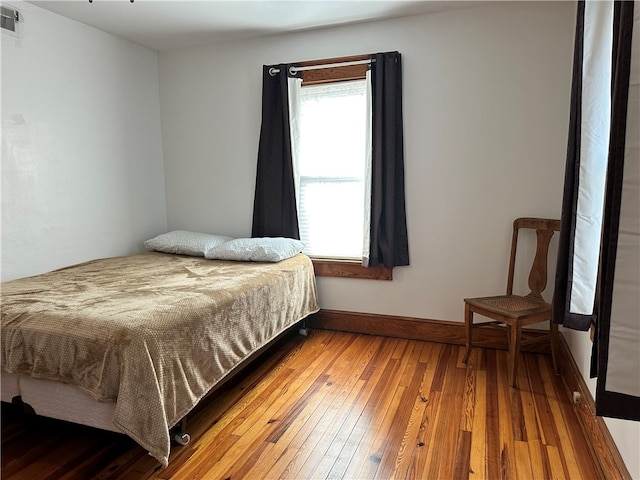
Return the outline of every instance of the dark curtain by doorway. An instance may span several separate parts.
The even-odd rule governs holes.
[[[597,376],[596,397],[596,411],[599,415],[639,421],[640,417],[640,293],[640,272],[638,268],[640,256],[640,168],[638,114],[638,62],[638,37],[635,38],[634,1],[611,1],[591,2],[582,0],[578,3],[570,120],[564,195],[553,311],[554,321],[572,329],[587,330],[595,321],[596,330],[590,375]],[[576,225],[584,219],[579,210],[580,200],[602,199],[596,206],[602,214],[601,227],[580,236]],[[585,288],[585,245],[598,241],[590,261],[597,269],[595,288]],[[584,187],[596,177],[602,180],[599,190]],[[605,78],[599,88],[592,88],[595,76]],[[586,308],[574,299],[581,298],[594,301]],[[591,167],[586,161],[595,159],[604,169]],[[594,110],[594,105],[605,106]]]
[[[593,361],[597,366],[596,409],[597,415],[640,421],[640,342],[639,292],[640,270],[639,256],[640,236],[638,221],[640,214],[639,172],[640,158],[638,154],[638,77],[630,78],[631,63],[635,62],[636,76],[638,71],[638,58],[632,55],[632,37],[634,33],[634,2],[615,2],[613,25],[612,100],[608,175],[605,201],[601,269],[601,299],[597,322],[596,354]],[[635,86],[634,94],[629,95],[630,79]]]
[[[405,206],[404,163],[402,99],[402,74],[401,55],[397,52],[376,53],[372,65],[372,144],[371,201],[370,254],[368,262],[369,266],[383,265],[389,268],[396,266],[409,265],[408,243]]]
[[[588,330],[594,318],[594,312],[584,313],[572,312],[569,305],[571,288],[573,283],[572,261],[575,242],[575,228],[577,204],[579,188],[580,154],[582,108],[582,76],[584,33],[584,21],[585,7],[584,2],[578,2],[572,78],[572,88],[570,104],[570,118],[564,184],[563,201],[561,215],[561,230],[559,235],[558,256],[555,281],[553,308],[553,316],[555,323],[560,323],[569,328],[580,330]]]
[[[287,75],[288,65],[283,64],[278,66],[280,73],[273,74],[270,72],[273,66],[263,66],[262,118],[259,145],[253,215],[252,237],[279,237],[300,238],[297,215],[289,115]]]

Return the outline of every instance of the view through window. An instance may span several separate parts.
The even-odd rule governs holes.
[[[300,98],[299,142],[296,169],[298,192],[298,214],[301,239],[306,245],[305,253],[313,257],[344,259],[361,259],[365,240],[366,225],[368,189],[365,183],[368,148],[369,113],[366,79],[301,86]]]

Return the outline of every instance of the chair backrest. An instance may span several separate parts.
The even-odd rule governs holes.
[[[518,235],[521,229],[536,229],[537,243],[536,251],[529,275],[528,284],[530,292],[527,296],[542,299],[541,293],[545,290],[547,283],[547,268],[549,244],[552,237],[555,232],[560,230],[560,220],[537,218],[519,218],[514,221],[507,287],[507,295],[512,295],[513,291],[514,274]]]

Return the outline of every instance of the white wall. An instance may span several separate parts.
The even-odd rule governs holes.
[[[22,13],[19,38],[2,31],[2,151],[2,281],[38,273],[93,258],[137,252],[142,240],[166,230],[166,209],[160,124],[157,53],[23,2],[10,2]]]
[[[394,269],[393,282],[319,277],[318,282],[321,308],[462,321],[463,297],[493,294],[505,288],[511,221],[518,216],[560,216],[568,124],[575,9],[575,2],[498,2],[492,5],[430,15],[164,52],[159,56],[160,90],[169,228],[188,228],[237,236],[250,236],[260,115],[261,65],[392,50],[403,53],[405,146],[407,209],[411,266]],[[606,420],[634,478],[640,478],[637,450],[638,423]],[[581,332],[566,333],[584,376],[588,378],[588,362],[583,355],[591,348],[588,334]]]

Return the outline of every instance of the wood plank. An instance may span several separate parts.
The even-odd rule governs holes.
[[[453,476],[451,477],[456,479],[469,478],[470,472],[470,464],[471,448],[472,434],[470,431],[458,430],[458,438],[456,444],[456,453],[454,459],[454,463]]]
[[[466,371],[465,386],[464,385],[462,414],[459,429],[463,431],[472,432],[476,403],[476,388],[477,366],[475,360],[477,351],[471,354],[465,367]],[[464,355],[464,349],[459,349],[461,354]]]
[[[433,392],[431,388],[436,369],[437,363],[434,359],[439,358],[442,344],[431,344],[429,349],[424,350],[420,357],[420,363],[425,363],[425,370],[419,390],[416,402],[420,402],[419,407],[416,413],[416,419],[419,419],[417,427],[416,443],[408,463],[406,477],[404,478],[413,479],[421,478],[426,462],[426,458],[431,444],[431,440],[435,427],[435,417],[438,410],[440,396],[439,392]]]
[[[544,478],[540,476],[536,477],[533,471],[533,467],[529,449],[528,442],[515,440],[514,442],[515,454],[515,464],[516,478],[521,479],[527,479]],[[579,478],[578,476],[573,478]]]
[[[545,449],[548,457],[551,473],[551,478],[559,480],[566,480],[567,478],[563,463],[557,446],[547,445]]]
[[[499,376],[497,371],[498,365],[496,358],[497,351],[486,351],[486,419],[485,423],[486,431],[486,474],[487,478],[492,479],[503,478],[501,465],[502,453],[500,442],[500,418],[498,393],[499,387],[498,382]]]
[[[419,361],[424,350],[423,345],[417,344],[415,350],[417,363],[410,362],[405,370],[405,374],[412,370],[412,378],[408,384],[394,417],[390,431],[384,445],[384,449],[380,454],[381,462],[376,472],[375,478],[404,478],[410,466],[411,454],[418,444],[417,439],[420,427],[419,419],[426,406],[427,401],[421,394],[427,368],[427,364]]]
[[[545,478],[543,479],[551,478],[551,469],[545,449],[545,447],[539,439],[530,439],[527,443],[528,449],[529,451],[530,465],[532,472],[532,478]],[[597,475],[595,478],[600,478]]]
[[[549,398],[547,398],[547,393],[544,387],[544,383],[537,358],[531,357],[527,361],[528,372],[531,379],[533,400],[534,400],[534,408],[538,424],[538,428],[543,445],[557,446],[559,441],[549,403]]]
[[[433,439],[430,446],[426,464],[423,473],[423,478],[451,478],[454,454],[462,405],[462,393],[466,375],[463,370],[456,368],[457,347],[445,346],[436,369],[432,386],[432,393],[441,392],[441,403],[447,407],[439,409]]]
[[[429,470],[432,460],[438,449],[436,434],[438,423],[444,415],[442,414],[441,401],[441,392],[437,391],[430,391],[428,398],[428,402],[423,414],[418,442],[418,448],[414,457],[409,473],[409,478],[414,479],[422,479],[426,478],[424,472]]]
[[[516,391],[510,385],[511,373],[508,368],[509,361],[508,356],[505,352],[497,352],[496,359],[498,363],[498,394],[499,428],[499,442],[501,450],[500,464],[501,472],[501,478],[508,479],[516,479],[516,461],[514,439],[513,411],[518,408],[512,403],[514,399],[519,397]]]
[[[478,368],[478,357],[484,352],[476,348],[471,354],[469,361],[469,369],[474,369],[475,373],[475,385],[473,411],[473,421],[471,427],[471,447],[469,467],[469,480],[484,480],[487,478],[486,465],[486,441],[487,431],[486,427],[487,397],[487,389],[486,370]]]
[[[534,401],[532,393],[531,381],[526,368],[524,365],[526,361],[526,355],[525,360],[520,363],[524,366],[518,370],[518,382],[519,388],[517,391],[520,397],[519,401],[521,408],[523,422],[521,425],[523,436],[522,440],[530,441],[537,440],[541,438],[535,413]]]
[[[468,476],[470,448],[470,442],[467,446],[467,441],[470,441],[470,436],[462,435],[459,426],[460,420],[462,413],[463,393],[466,379],[466,371],[456,368],[447,377],[449,384],[445,390],[446,395],[443,398],[447,406],[446,411],[446,422],[441,424],[440,434],[437,437],[438,441],[442,443],[442,459],[437,478],[456,478],[454,474],[454,470],[457,466],[459,470],[466,471]],[[455,367],[455,362],[450,364],[451,369]]]

